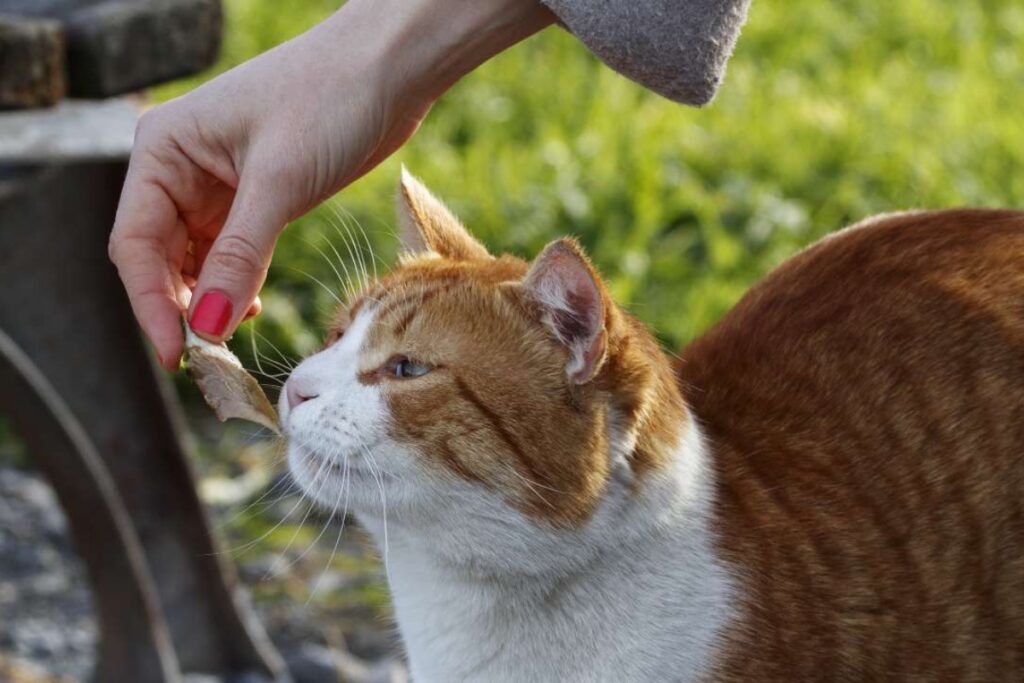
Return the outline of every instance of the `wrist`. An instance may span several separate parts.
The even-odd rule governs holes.
[[[338,41],[345,41],[348,52],[356,48],[364,68],[390,90],[395,99],[431,103],[463,76],[497,54],[553,23],[555,16],[537,0],[351,0],[326,22]]]

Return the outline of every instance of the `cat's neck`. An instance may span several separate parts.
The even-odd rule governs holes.
[[[708,455],[694,420],[685,418],[670,466],[645,474],[642,489],[612,491],[583,530],[539,532],[536,547],[521,549],[522,565],[508,564],[508,572],[478,570],[454,561],[445,552],[444,530],[423,531],[396,526],[391,529],[388,552],[389,576],[398,620],[417,683],[458,680],[514,681],[531,680],[655,680],[657,671],[674,671],[685,681],[706,671],[714,657],[715,643],[729,616],[731,588],[727,572],[716,558],[710,528],[712,485]],[[677,646],[665,648],[665,633],[678,638]],[[546,559],[562,553],[568,561],[546,563]]]
[[[613,464],[621,460],[629,464],[629,476],[636,480],[643,480],[649,473],[671,469],[677,457],[685,455],[687,435],[699,437],[677,383],[675,370],[669,358],[652,335],[642,324],[620,309],[615,309],[612,319],[613,334],[610,340],[610,351],[606,364],[594,382],[608,397],[608,415],[609,449]]]

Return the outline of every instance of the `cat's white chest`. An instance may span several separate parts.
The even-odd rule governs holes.
[[[733,613],[735,590],[727,569],[716,557],[714,541],[709,529],[710,505],[707,482],[700,482],[686,490],[666,489],[688,498],[675,513],[666,513],[674,501],[655,496],[634,514],[645,524],[655,522],[639,534],[620,526],[624,546],[573,567],[516,578],[513,574],[493,581],[471,579],[430,556],[431,538],[403,539],[403,533],[392,529],[389,556],[389,576],[398,623],[408,654],[415,683],[501,682],[565,682],[608,683],[693,681],[703,679],[718,659],[719,641]],[[708,469],[691,461],[679,476],[704,477]],[[544,564],[524,550],[516,559],[524,567]],[[696,438],[690,440],[689,456],[702,455]],[[586,544],[587,538],[569,536],[563,542]],[[382,529],[370,525],[378,540]],[[495,554],[502,552],[501,544],[495,543]],[[534,550],[543,553],[543,542]]]
[[[433,567],[405,563],[392,551],[391,577],[397,617],[416,683],[560,681],[570,682],[687,681],[698,679],[716,660],[715,644],[729,613],[730,587],[723,571],[708,555],[668,573],[643,566],[680,558],[678,552],[667,552],[581,578],[569,578],[542,591],[535,586],[482,588],[451,579]]]

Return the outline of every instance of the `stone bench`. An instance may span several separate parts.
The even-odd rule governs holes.
[[[145,87],[197,72],[211,65],[217,56],[222,30],[222,13],[219,0],[0,0],[0,107],[24,107],[52,105],[67,96],[78,98],[105,98],[135,91]]]
[[[154,364],[106,250],[139,111],[138,99],[102,99],[202,69],[215,59],[221,31],[221,9],[218,0],[0,0],[0,108],[23,107],[0,113],[0,406],[53,486],[65,510],[77,550],[87,566],[101,628],[95,681],[175,683],[196,672],[225,681],[289,681],[289,676],[239,591],[232,565],[223,561],[197,496],[182,437],[182,417],[165,375]],[[99,100],[64,99],[67,94]]]

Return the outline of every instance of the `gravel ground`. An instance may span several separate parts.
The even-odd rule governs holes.
[[[83,568],[70,544],[63,515],[49,486],[32,474],[13,469],[0,469],[0,615],[0,654],[35,665],[42,671],[71,680],[81,680],[91,669],[97,636],[90,596]],[[21,665],[24,672],[17,674],[28,680],[34,675],[29,666]]]
[[[296,541],[285,544],[262,544],[252,552],[234,556],[243,582],[251,592],[259,615],[299,682],[336,680],[369,683],[401,683],[407,679],[392,629],[386,621],[386,598],[380,583],[379,567],[357,529],[347,527],[335,554],[337,523],[311,516],[304,528],[289,521],[285,512],[294,508],[294,493],[286,492],[259,513],[259,522],[272,525],[284,520],[282,527]],[[0,681],[22,683],[86,681],[91,670],[97,635],[85,573],[68,538],[65,521],[50,487],[37,475],[29,471],[0,466]],[[248,531],[231,525],[229,513],[222,514],[228,546],[246,543]],[[326,530],[311,552],[304,552],[311,540],[326,523]]]

